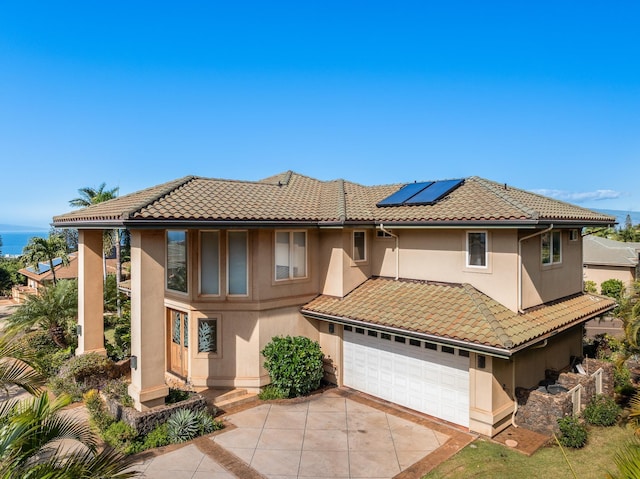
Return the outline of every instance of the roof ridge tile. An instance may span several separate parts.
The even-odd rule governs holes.
[[[476,181],[482,186],[489,190],[494,194],[511,205],[522,211],[528,215],[533,219],[538,219],[539,215],[539,212],[527,206],[516,200],[509,195],[504,191],[508,191],[506,183],[505,184],[505,189],[498,188],[497,183],[491,181],[480,177],[475,176],[468,179]],[[511,186],[508,188],[518,189]]]
[[[479,311],[483,316],[498,338],[504,346],[504,347],[509,348],[513,347],[514,343],[510,337],[506,332],[498,320],[488,307],[484,300],[484,295],[471,285],[465,282],[462,286]]]

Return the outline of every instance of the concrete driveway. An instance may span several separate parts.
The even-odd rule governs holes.
[[[400,478],[407,479],[420,477],[473,440],[473,436],[453,427],[431,421],[427,418],[392,406],[379,403],[357,394],[338,389],[297,402],[265,403],[224,417],[229,426],[219,434],[206,438],[200,438],[188,446],[144,461],[135,467],[147,478],[250,478],[290,479],[297,478]]]

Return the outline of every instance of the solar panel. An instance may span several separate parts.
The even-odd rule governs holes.
[[[433,183],[408,199],[403,203],[406,205],[429,205],[433,204],[446,195],[462,184],[463,179],[455,179],[453,180],[444,180]]]
[[[399,206],[426,188],[427,188],[433,184],[433,182],[422,182],[420,183],[413,183],[405,185],[401,189],[379,202],[376,206]]]

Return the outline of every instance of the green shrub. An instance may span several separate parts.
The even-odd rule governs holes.
[[[285,393],[278,388],[272,385],[268,385],[263,388],[258,397],[264,401],[270,400],[281,399],[288,397]]]
[[[168,424],[164,423],[159,425],[148,434],[145,438],[143,444],[143,449],[157,448],[163,446],[170,444],[168,437],[167,426]]]
[[[558,420],[558,423],[560,431],[560,436],[558,439],[562,446],[574,448],[581,448],[586,444],[587,438],[587,428],[581,423],[577,417],[570,416],[566,416]]]
[[[83,397],[84,402],[90,415],[91,422],[99,431],[104,432],[115,422],[115,418],[108,412],[97,390],[93,389],[84,394]]]
[[[288,397],[295,397],[305,395],[319,387],[323,374],[323,355],[318,342],[302,336],[293,337],[288,336],[284,337],[274,337],[265,347],[261,353],[266,358],[264,366],[270,375],[272,385],[280,390]]]
[[[175,388],[170,387],[168,396],[166,396],[165,400],[165,404],[173,404],[189,399],[191,396],[191,392]]]
[[[194,412],[188,409],[179,409],[171,415],[167,422],[167,433],[170,443],[180,443],[188,441],[196,437],[199,432],[199,425],[198,418]]]
[[[113,361],[106,357],[95,353],[88,353],[78,356],[74,356],[64,363],[60,369],[57,377],[52,378],[50,385],[57,395],[61,392],[65,392],[71,396],[75,402],[80,400],[85,392],[91,389],[101,389],[112,375],[114,370],[113,365]]]
[[[591,280],[585,280],[583,286],[584,292],[591,293],[597,293],[597,283]]]
[[[618,417],[620,415],[621,409],[616,403],[613,398],[603,395],[598,395],[591,400],[583,412],[583,417],[587,423],[598,426],[611,426],[615,424]]]
[[[121,378],[118,378],[107,381],[102,391],[109,398],[118,401],[122,406],[129,407],[133,407],[134,403],[132,398],[128,393],[128,383]]]
[[[619,364],[614,369],[614,386],[615,390],[619,393],[625,388],[629,386],[633,387],[631,381],[631,375],[630,370],[623,364]]]
[[[103,433],[103,438],[107,444],[126,454],[130,454],[134,452],[138,452],[141,447],[135,444],[138,435],[135,429],[128,424],[122,421],[118,421],[111,424]]]
[[[621,280],[617,279],[609,279],[601,283],[601,294],[607,296],[611,297],[615,299],[620,299],[621,295],[624,290],[624,284]]]

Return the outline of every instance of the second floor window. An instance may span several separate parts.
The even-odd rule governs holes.
[[[166,270],[166,288],[169,290],[187,293],[187,233],[183,230],[167,231],[167,239],[166,243],[167,247]]]
[[[228,231],[228,263],[227,267],[228,275],[228,295],[238,295],[242,296],[248,294],[248,236],[246,231]]]
[[[353,261],[357,262],[366,261],[366,231],[353,231]]]
[[[561,231],[552,231],[543,234],[541,238],[541,250],[542,264],[545,265],[560,263],[562,259],[561,250],[562,238]]]
[[[307,250],[306,243],[306,232],[302,231],[277,231],[275,234],[275,280],[283,280],[301,278],[306,277]]]
[[[487,232],[467,232],[467,267],[487,267]]]
[[[206,295],[220,295],[219,282],[219,231],[202,231],[200,238],[200,293]]]

